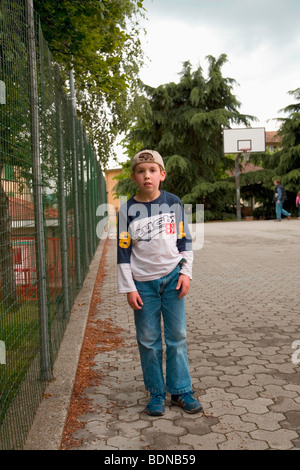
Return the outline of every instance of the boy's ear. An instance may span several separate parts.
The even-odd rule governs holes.
[[[131,178],[133,182],[136,182],[135,177],[133,171],[131,174]]]
[[[167,171],[163,170],[161,172],[161,181],[164,181],[166,177],[166,172]]]

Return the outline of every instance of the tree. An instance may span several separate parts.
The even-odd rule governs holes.
[[[282,138],[280,149],[272,153],[267,152],[259,156],[255,154],[252,158],[255,163],[259,160],[264,169],[262,170],[241,175],[241,195],[246,198],[252,195],[255,195],[256,202],[262,203],[260,207],[254,211],[254,216],[268,218],[274,217],[274,205],[273,201],[274,185],[274,179],[278,178],[286,189],[288,198],[285,204],[286,209],[291,212],[295,211],[295,194],[299,191],[300,171],[300,88],[287,92],[295,98],[296,102],[279,111],[289,115],[284,118],[277,118],[281,124],[278,133]]]
[[[137,74],[142,61],[142,54],[139,36],[140,32],[137,17],[143,13],[143,0],[87,0],[83,2],[79,0],[34,0],[34,6],[40,17],[44,36],[55,59],[61,66],[67,80],[69,70],[73,68],[75,77],[78,108],[78,112],[83,120],[91,141],[104,165],[112,153],[112,144],[117,134],[127,128],[130,117],[128,110],[128,106],[137,85]]]
[[[285,186],[287,191],[295,193],[299,191],[300,171],[300,88],[288,92],[289,94],[295,98],[298,102],[287,106],[282,111],[290,115],[286,118],[281,118],[279,119],[282,123],[278,133],[282,138],[281,143],[282,147],[277,156],[278,159],[276,163],[275,172],[281,177],[282,182]]]
[[[189,61],[185,62],[181,71],[179,83],[170,83],[154,88],[144,85],[145,96],[143,105],[129,136],[129,141],[139,143],[140,148],[153,148],[159,151],[165,159],[167,177],[164,187],[171,192],[175,192],[187,203],[205,203],[207,208],[217,212],[219,216],[234,202],[234,184],[228,181],[222,182],[218,181],[225,175],[225,170],[234,166],[234,162],[224,155],[222,131],[224,127],[230,127],[234,124],[248,125],[253,118],[239,113],[240,103],[231,91],[236,80],[222,77],[221,68],[227,60],[226,54],[222,54],[217,60],[211,56],[206,57],[209,63],[208,78],[204,78],[201,66],[193,72]],[[218,206],[215,198],[216,192],[227,191],[227,196],[219,200]],[[126,182],[119,181],[117,190],[121,193]]]

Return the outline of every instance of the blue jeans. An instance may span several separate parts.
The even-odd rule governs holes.
[[[279,202],[281,203],[279,205],[277,201],[275,204],[276,210],[276,216],[278,220],[281,220],[281,215],[283,214],[285,216],[290,216],[291,214],[287,212],[287,211],[283,209],[283,202]]]
[[[192,387],[188,364],[186,337],[185,306],[184,298],[178,299],[179,292],[176,288],[179,276],[180,266],[178,265],[171,273],[157,280],[141,282],[135,281],[136,286],[143,302],[142,310],[134,310],[137,339],[140,355],[144,381],[146,390],[154,394],[163,394],[166,390],[171,394],[179,394],[191,391]],[[163,365],[161,314],[164,322],[164,335],[166,346],[166,384],[164,380]]]

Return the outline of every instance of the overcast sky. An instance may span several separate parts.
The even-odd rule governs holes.
[[[206,77],[207,66],[206,56],[211,55],[217,58],[224,53],[228,56],[228,61],[222,69],[223,76],[235,79],[238,84],[233,90],[241,104],[240,112],[256,116],[259,121],[252,123],[252,127],[263,127],[267,130],[277,130],[279,125],[274,118],[286,116],[278,111],[292,103],[293,99],[287,92],[300,87],[300,0],[144,0],[146,20],[141,23],[148,33],[142,40],[143,48],[146,58],[146,65],[141,71],[140,76],[143,82],[154,87],[173,81],[178,82],[183,62],[189,60],[194,71],[200,64]]]
[[[201,65],[205,74],[207,66],[206,55],[217,57],[224,52],[228,58],[228,62],[222,69],[224,77],[234,78],[240,84],[233,89],[242,105],[241,112],[257,116],[259,121],[253,125],[266,127],[266,130],[276,130],[279,124],[271,119],[284,115],[278,111],[294,101],[287,91],[300,87],[300,0],[143,0],[147,18],[146,25],[147,34],[143,42],[143,48],[149,59],[140,76],[144,82],[155,87],[171,81],[178,82],[183,62],[187,60],[191,62],[193,69]]]

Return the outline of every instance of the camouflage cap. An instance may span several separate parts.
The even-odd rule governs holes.
[[[133,170],[136,165],[140,163],[152,163],[152,162],[156,163],[162,167],[164,171],[165,169],[163,160],[161,156],[157,151],[153,150],[143,150],[139,152],[133,157],[131,165],[132,169]]]

